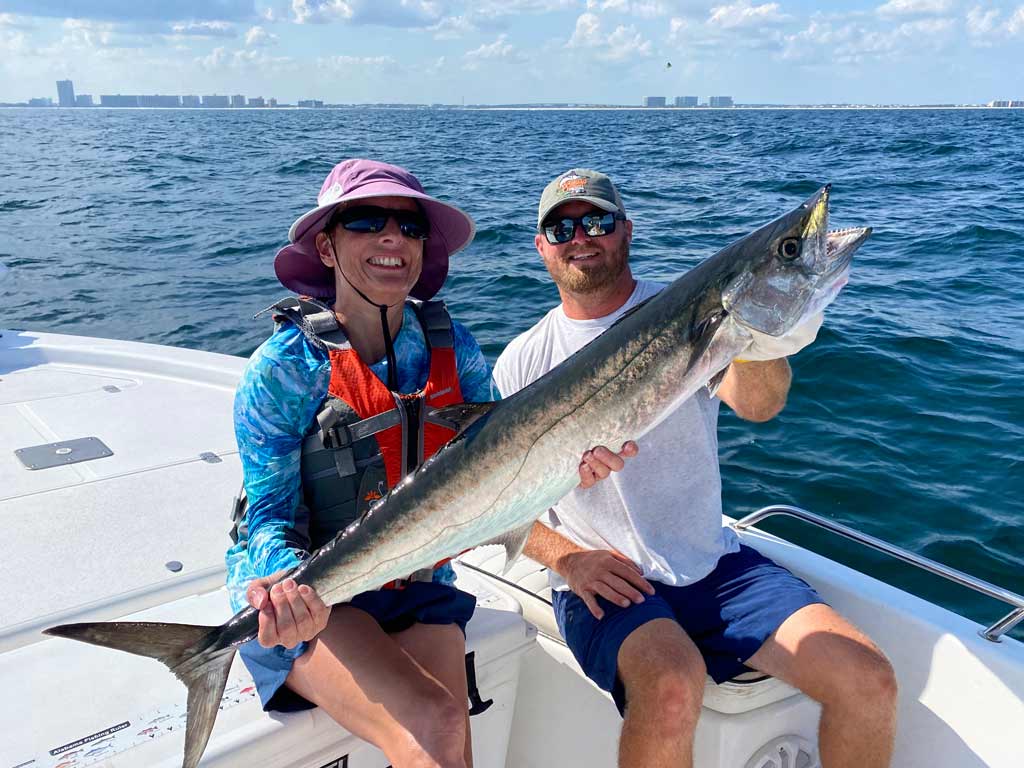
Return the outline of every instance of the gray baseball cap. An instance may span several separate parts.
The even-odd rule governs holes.
[[[587,169],[574,168],[558,176],[546,186],[541,196],[538,211],[538,231],[549,213],[558,206],[564,203],[579,200],[586,201],[603,210],[610,212],[618,212],[625,218],[626,212],[620,196],[614,184],[606,174]]]

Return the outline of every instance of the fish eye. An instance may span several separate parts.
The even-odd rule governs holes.
[[[791,237],[781,241],[778,248],[779,257],[791,261],[799,257],[802,249],[800,239]]]

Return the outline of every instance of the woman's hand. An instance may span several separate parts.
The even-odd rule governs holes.
[[[617,454],[604,446],[598,446],[584,453],[579,466],[580,483],[578,487],[582,489],[590,488],[600,480],[607,478],[612,471],[621,471],[625,465],[624,459],[635,457],[638,452],[638,445],[633,441],[628,441],[622,445],[621,451]]]
[[[279,582],[285,571],[281,571],[268,577],[257,578],[248,585],[246,595],[249,604],[259,611],[258,641],[263,648],[281,645],[290,649],[302,642],[312,640],[326,627],[332,608],[325,604],[309,585],[298,585],[291,577]]]

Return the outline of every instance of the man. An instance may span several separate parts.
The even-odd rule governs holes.
[[[782,338],[760,337],[731,365],[715,397],[703,388],[640,441],[640,455],[604,482],[569,493],[532,532],[525,553],[549,568],[559,629],[587,675],[613,696],[624,718],[619,751],[619,766],[690,766],[706,672],[719,684],[752,667],[787,682],[822,704],[819,743],[824,768],[876,768],[889,765],[895,726],[896,681],[890,664],[873,642],[829,607],[808,584],[741,543],[731,529],[722,526],[716,425],[720,401],[745,420],[767,421],[784,407],[792,375],[785,357],[814,340],[821,315]],[[633,278],[627,261],[633,228],[616,187],[605,174],[575,168],[552,180],[541,196],[535,245],[560,292],[562,303],[509,345],[496,363],[494,378],[504,397],[526,386],[604,331],[625,312],[662,288]]]

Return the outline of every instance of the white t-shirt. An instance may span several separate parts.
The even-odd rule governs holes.
[[[718,461],[717,421],[719,401],[702,388],[639,441],[639,456],[627,461],[625,468],[587,490],[575,489],[562,499],[541,521],[563,536],[588,549],[614,549],[638,563],[647,579],[679,587],[700,580],[713,570],[721,556],[740,549],[736,533],[722,524],[721,485]],[[597,320],[574,320],[567,317],[559,304],[533,327],[512,341],[498,358],[494,371],[495,382],[505,397],[527,386],[606,330],[627,310],[660,291],[664,285],[640,280],[628,301],[616,312]],[[568,589],[563,579],[549,569],[553,589]]]

